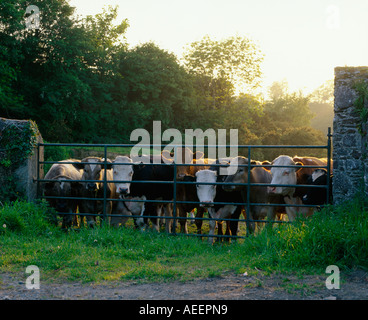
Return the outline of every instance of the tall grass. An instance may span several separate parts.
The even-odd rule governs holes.
[[[273,228],[265,228],[258,234],[230,244],[217,244],[210,246],[204,238],[203,242],[195,237],[171,236],[164,233],[142,232],[131,228],[115,229],[106,226],[94,229],[86,229],[63,231],[54,224],[54,211],[44,202],[36,203],[17,202],[0,207],[0,271],[24,271],[27,266],[33,264],[39,267],[44,279],[49,279],[53,281],[100,281],[121,280],[152,281],[188,280],[198,278],[220,276],[228,272],[235,273],[264,271],[269,272],[296,272],[323,273],[328,265],[334,264],[346,269],[357,267],[368,268],[368,211],[364,199],[357,197],[341,205],[328,207],[305,220],[301,219],[292,224],[281,225]]]

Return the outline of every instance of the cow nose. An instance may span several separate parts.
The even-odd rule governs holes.
[[[201,207],[212,207],[213,206],[213,202],[211,201],[202,201],[205,203],[201,203],[200,206]]]
[[[128,193],[128,189],[126,188],[119,188],[119,193],[122,195],[126,195]]]
[[[269,187],[267,188],[268,192],[269,193],[275,193],[276,189],[276,187]]]
[[[97,187],[96,183],[88,183],[87,186],[88,189],[93,191],[94,190],[98,189],[97,188]]]

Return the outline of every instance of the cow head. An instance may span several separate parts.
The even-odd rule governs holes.
[[[197,191],[197,195],[200,202],[205,202],[199,205],[202,207],[209,207],[213,206],[214,201],[216,194],[216,184],[210,184],[212,183],[216,183],[217,181],[217,175],[216,171],[209,170],[205,169],[206,170],[201,170],[197,172],[196,173],[196,181],[202,183],[210,183],[208,184],[198,184],[196,185]]]
[[[104,163],[105,163],[104,159],[97,157],[88,157],[81,160],[82,163],[79,165],[83,167],[82,180],[98,180],[103,181],[104,177],[102,169],[104,169]],[[94,192],[99,190],[102,186],[102,182],[85,182],[85,189],[90,192]],[[110,159],[106,159],[106,169],[108,170],[112,168],[112,163]],[[88,162],[84,165],[83,162]]]
[[[240,190],[238,189],[242,187],[239,185],[226,185],[226,183],[240,183],[244,184],[248,182],[248,168],[241,165],[248,165],[248,158],[242,157],[243,156],[240,156],[233,158],[230,163],[230,167],[235,167],[237,171],[233,174],[227,176],[224,182],[223,189],[226,191],[231,191]]]
[[[313,188],[308,188],[307,194],[304,195],[302,199],[303,204],[309,204],[322,205],[326,203],[327,190],[325,189]],[[314,185],[327,185],[328,181],[327,176],[327,170],[323,169],[316,169],[312,174],[312,175],[308,177],[307,182],[307,184]]]
[[[271,171],[272,177],[271,184],[282,185],[293,185],[297,184],[297,177],[296,173],[302,168],[277,167],[271,167]],[[276,194],[286,196],[293,196],[295,191],[295,187],[283,186],[269,186],[267,191],[271,194]],[[300,162],[294,162],[292,158],[288,156],[282,155],[275,159],[272,163],[273,166],[283,166],[304,165]]]
[[[127,182],[117,182],[115,183],[116,187],[116,190],[120,197],[121,198],[125,195],[129,194],[130,192],[130,181],[132,181],[133,173],[133,160],[126,156],[117,156],[113,162],[112,164],[113,174],[113,180],[116,181],[129,181]]]
[[[75,182],[63,181],[61,180],[67,180],[71,178],[63,176],[55,177],[55,181],[45,183],[44,188],[44,195],[46,196],[69,197],[73,197],[78,196],[79,190],[81,186],[79,182]],[[71,205],[71,199],[49,199],[49,201],[54,208],[59,212],[69,212]]]
[[[127,200],[125,203],[127,209],[134,215],[143,215],[145,207],[145,201],[147,200],[145,196],[144,195],[140,197],[132,197],[130,196],[123,198]],[[139,202],[137,201],[128,201],[131,200],[140,200]]]
[[[181,164],[187,164],[185,165],[176,166],[177,178],[179,181],[183,181],[185,176],[191,171],[191,164],[196,163],[196,161],[201,160],[203,161],[204,153],[201,151],[197,151],[193,153],[191,149],[187,147],[176,148],[176,155],[165,150],[162,151],[162,156],[165,163],[172,162],[176,161],[176,163]]]

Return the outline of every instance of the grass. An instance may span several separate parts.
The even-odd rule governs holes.
[[[229,244],[208,245],[207,239],[201,240],[196,237],[174,236],[149,231],[143,232],[130,228],[114,229],[107,226],[90,229],[71,230],[64,232],[55,223],[54,211],[43,202],[37,203],[29,203],[18,201],[0,208],[0,272],[23,272],[28,265],[35,265],[39,267],[44,281],[60,282],[65,281],[96,282],[134,280],[139,282],[180,280],[185,281],[198,278],[215,277],[230,273],[253,273],[259,270],[269,273],[324,273],[327,266],[333,264],[343,269],[368,268],[368,210],[365,202],[360,197],[356,198],[338,206],[326,208],[309,219],[299,220],[293,224],[287,224],[272,228],[265,228],[255,236]]]

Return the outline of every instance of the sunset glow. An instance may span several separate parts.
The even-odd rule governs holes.
[[[119,20],[127,18],[130,24],[127,34],[128,43],[132,46],[152,40],[163,49],[173,52],[180,58],[186,45],[202,38],[206,35],[218,39],[236,35],[246,36],[257,42],[265,56],[263,67],[264,80],[263,87],[268,87],[272,82],[286,79],[291,90],[302,90],[308,93],[326,81],[333,78],[335,66],[355,66],[368,64],[368,20],[366,16],[368,12],[368,2],[364,0],[317,1],[296,1],[286,0],[276,1],[264,0],[258,1],[230,0],[225,2],[217,0],[184,1],[158,0],[123,1],[115,0],[71,0],[70,4],[76,7],[78,14],[83,15],[99,13],[105,5],[119,6]]]

